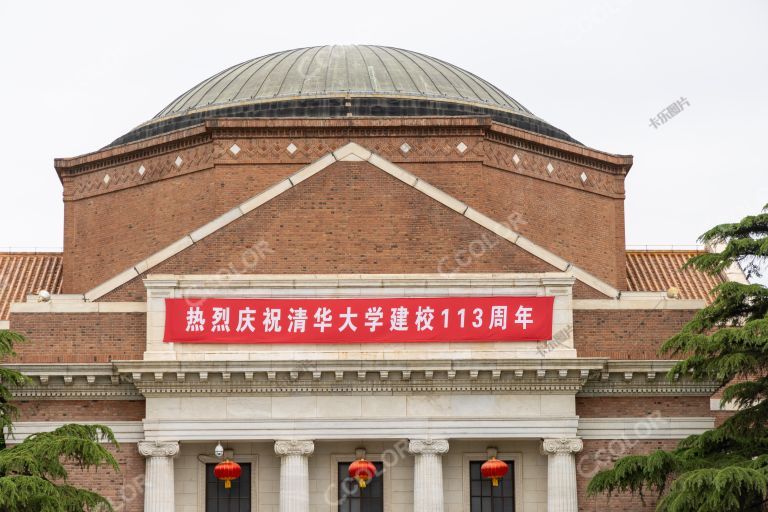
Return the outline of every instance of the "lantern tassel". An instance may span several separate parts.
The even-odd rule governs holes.
[[[499,481],[498,483],[498,478],[492,478],[492,486],[494,487],[498,487]]]
[[[358,478],[358,484],[361,489],[367,488],[366,487],[366,480],[362,478]]]
[[[224,484],[225,489],[230,489],[231,487],[231,481],[230,479],[226,479],[225,482],[225,486]]]

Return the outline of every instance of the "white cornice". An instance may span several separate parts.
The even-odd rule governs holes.
[[[221,362],[151,362],[114,362],[117,372],[128,377],[144,396],[157,396],[169,394],[197,394],[204,393],[212,395],[291,393],[395,393],[412,392],[461,393],[490,390],[512,392],[537,391],[559,393],[577,393],[592,372],[599,372],[603,365],[599,359],[539,359],[535,360],[501,361],[491,360],[456,361],[452,360],[326,361]]]
[[[635,418],[588,418],[580,417],[578,424],[578,436],[584,439],[614,439],[631,440],[654,439],[681,439],[693,434],[700,434],[714,427],[714,417],[657,417]]]
[[[472,426],[473,434],[479,437],[494,434],[506,437],[522,437],[529,434],[533,437],[571,435],[574,423],[578,425],[575,436],[588,440],[612,440],[681,439],[714,428],[714,418],[708,417],[632,418],[547,418],[543,419],[529,418],[515,419],[515,429],[505,428],[504,423],[510,423],[508,419],[434,420],[398,418],[367,420],[366,426],[357,418],[349,428],[366,427],[366,433],[338,432],[340,424],[350,424],[349,420],[306,420],[297,422],[290,420],[290,434],[309,438],[344,439],[346,435],[354,439],[386,437],[397,438],[399,433],[405,439],[439,431],[445,437]],[[206,437],[206,428],[222,432],[222,439],[236,439],[236,432],[246,429],[244,422],[228,420],[202,421],[198,429],[189,421],[148,420],[143,421],[110,421],[105,425],[112,429],[119,443],[130,444],[145,440],[145,423],[147,430],[146,438],[173,439],[172,429],[178,429],[177,440],[211,440],[210,434]],[[14,434],[6,439],[9,445],[18,444],[31,435],[51,431],[64,425],[64,422],[41,421],[37,422],[15,422]],[[285,434],[285,429],[268,432],[273,428],[286,427],[287,420],[267,420],[253,428],[255,439],[274,440],[276,431]],[[543,428],[539,434],[531,434],[535,429]],[[84,424],[95,424],[99,422],[80,422]]]
[[[55,363],[53,364],[3,364],[5,368],[19,371],[29,378],[30,382],[22,387],[13,389],[13,397],[20,400],[29,399],[64,400],[75,399],[110,400],[142,400],[143,396],[138,391],[133,384],[120,376],[109,363],[99,364]]]
[[[519,273],[438,274],[231,274],[197,275],[152,274],[143,281],[147,289],[162,289],[173,288],[194,290],[195,294],[210,289],[224,289],[243,288],[263,290],[268,289],[348,289],[407,288],[434,289],[443,288],[462,288],[462,294],[466,289],[479,288],[521,288],[523,293],[531,293],[524,288],[551,287],[571,287],[576,279],[564,273],[552,272],[527,274]]]
[[[673,360],[607,360],[604,368],[599,376],[592,376],[579,392],[579,396],[610,396],[629,395],[646,396],[669,395],[682,395],[711,396],[719,387],[716,382],[706,381],[694,381],[688,377],[675,374],[670,378],[669,373],[677,362]]]
[[[741,284],[750,284],[743,270],[738,262],[733,262],[722,272],[727,281],[740,283]],[[724,243],[719,243],[705,247],[707,251],[715,253],[722,253],[728,245]]]
[[[724,403],[723,404],[720,398],[710,398],[710,411],[724,411],[733,412],[741,410],[737,403],[733,401],[729,401]]]
[[[638,298],[632,297],[624,291],[619,299],[573,299],[573,310],[700,310],[706,306],[705,300],[684,300],[661,298]]]
[[[60,302],[56,301],[55,297],[49,302],[35,302],[13,303],[10,308],[11,313],[88,313],[146,313],[146,302],[84,302],[64,301]]]
[[[574,437],[579,420],[575,417],[511,418],[455,418],[445,419],[392,417],[371,419],[352,418],[324,419],[311,418],[228,420],[144,420],[145,439],[161,441],[210,441],[215,434],[217,440],[225,441],[229,440],[270,441],[280,438],[289,438],[298,440],[431,439],[526,439],[546,437]]]
[[[115,435],[117,441],[122,444],[127,443],[137,443],[144,439],[144,427],[142,421],[112,421],[106,422],[76,421],[80,424],[104,424],[111,429]],[[6,443],[9,445],[19,444],[31,435],[52,431],[66,424],[65,422],[55,421],[51,421],[31,422],[23,421],[21,422],[14,422],[14,431],[12,435],[6,438]]]
[[[476,391],[566,393],[581,396],[610,396],[711,395],[718,388],[715,383],[694,381],[686,377],[666,378],[675,361],[621,361],[598,358],[572,359],[462,360],[341,360],[223,361],[119,361],[109,364],[13,364],[4,366],[20,371],[31,378],[30,384],[12,390],[16,399],[62,399],[140,400],[145,396],[162,396],[176,394],[212,395],[292,393],[406,393],[415,391],[433,393],[470,393]]]
[[[506,226],[475,210],[453,197],[393,163],[351,141],[335,151],[324,156],[285,179],[226,213],[185,236],[84,294],[87,301],[94,301],[142,274],[151,268],[184,250],[206,237],[236,220],[318,173],[337,161],[366,161],[393,177],[410,186],[477,224],[487,229],[561,271],[569,273],[589,286],[610,297],[619,297],[619,291],[591,274],[575,266],[544,248],[523,237]]]

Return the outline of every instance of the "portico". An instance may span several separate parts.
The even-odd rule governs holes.
[[[134,383],[147,399],[147,419],[143,422],[145,442],[140,445],[152,462],[147,465],[147,511],[152,503],[167,503],[169,485],[158,484],[158,479],[174,480],[172,458],[181,452],[194,467],[202,456],[209,456],[218,440],[247,459],[257,454],[260,503],[278,502],[281,511],[333,510],[338,493],[328,476],[337,461],[351,462],[360,446],[379,457],[389,475],[385,485],[384,503],[389,511],[395,502],[420,510],[452,510],[469,500],[469,488],[462,474],[470,460],[486,460],[485,450],[492,445],[516,464],[518,510],[525,510],[550,501],[549,510],[575,511],[576,497],[574,456],[580,446],[574,396],[590,372],[600,371],[600,364],[563,360],[527,361],[505,364],[493,360],[445,361],[353,361],[298,362],[278,361],[267,364],[222,362],[118,363],[119,371],[136,376],[139,365],[145,369]],[[191,494],[179,490],[196,482],[187,466],[176,479],[176,511],[196,510],[189,501],[199,502],[198,490]],[[279,493],[270,493],[263,483],[274,481]],[[522,474],[536,475],[523,481]]]
[[[450,441],[443,439],[417,439],[394,442],[372,441],[365,443],[382,453],[372,455],[371,459],[383,461],[384,472],[377,477],[384,479],[384,511],[408,509],[429,511],[460,510],[470,501],[469,490],[464,485],[470,478],[463,466],[465,461],[479,459],[485,455],[482,443],[467,441]],[[251,478],[255,486],[252,493],[254,506],[263,507],[278,505],[280,512],[307,512],[311,510],[338,510],[339,496],[337,462],[346,458],[340,452],[356,445],[351,442],[327,442],[304,440],[281,440],[273,443],[232,443],[235,458],[255,466]],[[547,510],[562,511],[577,510],[575,485],[562,484],[569,479],[575,482],[576,470],[573,459],[580,443],[580,439],[546,439],[542,445],[568,446],[568,449],[542,457],[535,451],[542,446],[541,442],[501,442],[504,450],[499,456],[515,462],[516,509],[525,510],[546,504]],[[196,510],[204,507],[205,489],[195,488],[205,467],[198,452],[208,449],[209,444],[189,443],[179,452],[179,442],[156,442],[149,451],[145,443],[141,443],[141,453],[147,457],[145,511]],[[346,460],[351,460],[355,453],[347,451]],[[535,485],[540,478],[542,485]],[[270,444],[274,451],[269,453]]]
[[[166,509],[174,479],[177,483],[175,510],[195,510],[201,494],[180,491],[181,478],[174,476],[174,446],[194,454],[195,461],[208,456],[218,440],[256,462],[260,489],[254,492],[259,503],[276,501],[280,512],[308,512],[312,510],[338,510],[338,462],[352,461],[358,448],[377,454],[387,476],[382,497],[384,509],[394,511],[404,507],[433,512],[461,509],[470,499],[468,460],[484,460],[487,447],[496,446],[516,464],[515,495],[517,510],[533,509],[548,502],[543,488],[550,489],[550,510],[576,510],[576,487],[560,483],[575,481],[574,451],[543,454],[547,446],[578,446],[575,396],[591,373],[602,368],[599,361],[575,359],[570,332],[573,276],[557,273],[538,275],[475,275],[459,279],[437,275],[377,276],[226,276],[152,276],[147,279],[148,342],[144,361],[116,362],[117,371],[129,378],[146,399],[145,440],[140,446],[147,458],[147,511]],[[540,355],[542,344],[485,342],[453,344],[241,345],[180,344],[163,342],[166,298],[277,297],[342,297],[346,296],[413,297],[524,295],[555,296],[553,329],[562,333],[560,342]],[[277,496],[260,484],[275,481]],[[536,475],[537,484],[523,474]]]

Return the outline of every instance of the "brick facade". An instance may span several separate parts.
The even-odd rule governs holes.
[[[251,120],[213,120],[191,129],[56,163],[63,184],[65,206],[63,292],[81,295],[292,174],[304,166],[352,141],[381,155],[443,191],[620,290],[627,290],[624,226],[624,180],[632,158],[610,155],[498,125],[485,119],[417,119]],[[558,269],[364,161],[340,161],[148,270],[150,274],[273,274],[554,272]],[[30,340],[18,346],[17,363],[105,363],[117,360],[142,360],[147,341],[146,313],[14,313],[10,314],[10,325]],[[578,356],[624,360],[667,359],[658,353],[659,346],[693,317],[695,310],[573,310],[575,346]],[[591,475],[625,455],[675,447],[676,440],[585,441],[583,452],[577,456],[579,510],[653,510],[652,497],[644,505],[636,496],[588,497],[584,491]],[[712,416],[706,396],[612,396],[576,398],[576,415],[583,418]],[[20,401],[22,421],[139,421],[148,413],[143,400],[52,400]],[[116,450],[122,471],[72,472],[72,483],[94,489],[114,501],[117,511],[143,511],[144,460],[133,443]],[[144,273],[98,299],[104,302],[145,302]],[[574,299],[609,299],[606,295],[579,281],[572,286]],[[181,371],[167,383],[174,386],[187,379]],[[141,379],[141,372],[123,378]],[[719,422],[728,413],[716,413]]]
[[[145,458],[139,454],[136,444],[125,443],[118,448],[110,448],[120,467],[120,471],[116,472],[110,467],[104,467],[96,469],[84,470],[71,466],[67,468],[69,475],[68,482],[72,485],[91,490],[100,494],[109,500],[116,512],[144,512],[144,484]]]
[[[686,323],[692,319],[696,311],[690,310],[655,310],[612,311],[602,310],[574,310],[574,343],[580,357],[605,357],[613,359],[632,359],[649,360],[670,358],[659,354],[659,349],[664,342],[679,331]]]
[[[157,274],[281,273],[290,274],[315,273],[402,273],[405,268],[409,273],[468,272],[545,272],[557,269],[367,163],[337,162],[323,171],[152,269]],[[139,277],[104,298],[109,301],[145,301],[145,288]],[[262,247],[261,256],[252,254]]]
[[[578,416],[583,418],[654,417],[707,417],[712,415],[709,403],[709,396],[662,396],[654,397],[632,396],[624,396],[622,397],[576,397],[576,412]]]
[[[658,498],[649,490],[642,499],[638,495],[619,494],[608,497],[604,495],[594,496],[588,496],[586,490],[591,478],[601,470],[610,468],[619,458],[629,455],[637,455],[648,454],[658,450],[669,450],[675,448],[677,440],[585,440],[583,451],[576,456],[577,480],[579,503],[579,512],[653,512]]]
[[[15,362],[34,363],[102,363],[114,360],[142,359],[146,344],[146,315],[142,313],[57,313],[51,314],[31,313],[12,313],[10,322],[13,329],[26,337],[28,341],[16,346],[17,357]]]
[[[107,157],[117,150],[105,151],[103,162],[80,158],[68,164],[57,161],[64,186],[65,211],[64,292],[80,294],[108,279],[311,162],[350,141],[347,136],[338,136],[339,124],[317,121],[308,136],[278,136],[256,131],[250,137],[212,138],[197,134],[171,144],[158,145],[158,151]],[[408,127],[400,137],[382,136],[381,123],[373,137],[374,127],[359,128],[354,141],[382,155],[496,220],[508,223],[526,237],[594,274],[619,289],[626,287],[623,216],[623,167],[550,148],[546,154],[536,144],[523,144],[497,131],[489,141],[490,127],[467,121],[465,126],[446,126],[444,120],[435,120],[432,127]],[[366,195],[365,206],[374,210],[390,199],[390,191],[372,189]],[[457,142],[464,142],[469,147],[463,154],[456,150]],[[291,142],[299,148],[292,155],[284,148]],[[406,155],[399,148],[406,140],[411,148]],[[236,142],[240,150],[235,156],[228,150]],[[583,171],[590,177],[583,184],[579,177]],[[431,136],[433,131],[443,131],[451,135]],[[546,169],[548,164],[555,165],[551,175]],[[329,198],[333,199],[334,189],[328,189]]]
[[[18,420],[27,422],[36,421],[70,422],[89,421],[108,423],[112,421],[142,421],[145,417],[145,402],[140,400],[29,400],[16,402],[20,415]]]
[[[65,202],[65,292],[83,293],[215,218],[295,171],[297,167],[285,165],[277,166],[261,165],[257,167],[233,165],[212,168],[148,183],[142,186]]]

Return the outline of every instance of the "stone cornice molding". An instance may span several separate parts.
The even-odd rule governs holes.
[[[620,439],[624,440],[637,439],[682,439],[695,434],[700,434],[715,427],[715,417],[662,417],[659,413],[646,417],[629,417],[599,418],[579,417],[577,436],[583,439]]]
[[[10,435],[6,430],[6,436],[5,440],[8,445],[14,445],[22,442],[30,436],[45,432],[50,432],[72,422],[56,421],[21,421],[13,423],[13,431]],[[132,444],[145,440],[143,423],[140,421],[124,421],[120,420],[114,421],[107,420],[105,421],[77,421],[81,424],[103,424],[110,428],[113,432],[117,441],[121,444]]]
[[[149,362],[115,362],[116,369],[129,380],[147,397],[177,393],[222,395],[264,393],[349,393],[466,392],[483,391],[577,393],[592,372],[599,372],[603,366],[601,360],[587,359],[522,359],[505,361],[493,360],[319,361],[226,362]]]
[[[5,364],[4,367],[18,371],[31,379],[25,386],[12,388],[12,392],[15,399],[77,400],[85,399],[98,400],[143,400],[143,396],[131,382],[117,372],[111,363],[97,364],[63,363],[52,364]]]
[[[476,391],[566,393],[581,396],[611,396],[710,395],[719,387],[714,382],[698,382],[684,376],[668,379],[667,374],[676,362],[660,360],[640,361],[593,358],[560,359],[527,358],[523,359],[413,360],[217,361],[120,361],[104,364],[16,364],[4,365],[30,377],[31,382],[23,387],[11,389],[16,399],[74,400],[79,399],[112,400],[140,400],[147,396],[160,396],[172,394],[189,394],[199,396],[305,393],[406,393],[410,392],[469,393]]]
[[[409,440],[408,452],[415,455],[441,455],[446,454],[449,450],[449,442],[446,440],[429,439],[425,440]]]
[[[673,360],[610,360],[605,363],[604,369],[598,374],[592,374],[578,394],[580,396],[605,396],[628,395],[644,396],[665,395],[701,395],[710,396],[720,387],[718,383],[711,381],[696,381],[686,376],[674,375],[669,379],[668,374],[677,362]]]
[[[580,452],[583,448],[583,443],[581,439],[577,438],[560,438],[558,439],[544,439],[542,443],[542,449],[544,453],[549,455],[570,454],[574,454]]]
[[[676,396],[680,395],[689,396],[711,396],[720,386],[713,382],[697,382],[689,380],[674,382],[667,382],[663,376],[657,380],[646,380],[642,377],[631,382],[625,382],[620,376],[612,376],[605,381],[588,381],[576,395],[580,397],[621,396]]]
[[[54,295],[49,302],[38,302],[34,297],[28,298],[28,302],[13,303],[10,307],[10,312],[16,314],[30,314],[37,313],[44,314],[95,313],[105,314],[128,313],[146,313],[146,302],[85,302],[84,295],[78,295],[71,294],[66,296],[58,295]],[[74,301],[71,297],[77,297]]]
[[[655,417],[578,418],[577,436],[582,439],[605,440],[621,439],[625,440],[646,439],[682,439],[694,434],[700,434],[714,427],[714,417]],[[6,433],[6,442],[10,445],[18,444],[31,435],[53,430],[64,425],[64,422],[37,421],[25,422],[14,422],[13,436]],[[143,421],[110,421],[106,424],[113,430],[118,441],[122,444],[131,444],[147,440]],[[396,421],[401,428],[420,423],[418,420],[410,422],[396,419],[386,419],[391,426]],[[558,421],[562,422],[561,430],[567,430],[568,426],[561,421],[548,418],[542,418],[551,427]],[[380,435],[369,424],[359,425],[374,437]],[[528,431],[542,433],[541,425],[527,427]],[[488,429],[488,420],[471,421],[476,427],[480,423]],[[322,437],[322,429],[318,421],[315,425],[317,435]],[[150,430],[154,427],[156,420],[149,420]],[[519,418],[516,422],[519,429],[524,421]],[[486,432],[498,434],[493,426]],[[495,419],[500,424],[509,420]],[[322,420],[326,422],[335,423],[339,420]],[[431,420],[431,425],[434,429],[435,421]],[[209,431],[217,428],[212,424]],[[569,428],[573,429],[572,420]],[[465,424],[458,428],[466,428]],[[405,433],[397,431],[397,435]],[[548,435],[556,435],[553,431]],[[417,425],[412,430],[418,430]]]
[[[462,294],[469,293],[472,288],[481,288],[486,295],[489,288],[522,288],[519,293],[524,294],[537,287],[551,288],[567,288],[572,286],[576,280],[574,276],[560,272],[545,272],[541,273],[469,273],[455,274],[423,273],[401,274],[282,274],[215,274],[205,275],[151,274],[144,279],[144,285],[149,290],[179,289],[183,298],[184,292],[199,297],[217,290],[240,289],[245,293],[254,288],[268,291],[274,289],[352,289],[411,288],[428,289],[444,287],[462,288]]]
[[[314,454],[314,442],[306,440],[280,440],[275,442],[274,449],[277,456],[289,456],[293,455],[308,456]]]
[[[138,444],[138,449],[140,454],[145,457],[175,457],[179,452],[179,442],[141,441]]]
[[[341,137],[347,139],[351,137],[412,136],[431,136],[465,134],[499,141],[534,152],[615,173],[626,174],[632,164],[632,156],[610,154],[581,145],[537,134],[496,122],[486,116],[470,117],[391,118],[313,119],[210,119],[192,127],[138,141],[104,149],[71,158],[55,158],[54,165],[60,176],[86,172],[137,160],[160,153],[198,145],[222,138],[266,138]]]
[[[619,310],[623,311],[630,310],[690,310],[697,311],[704,308],[707,303],[703,300],[693,299],[689,300],[677,299],[671,299],[665,296],[648,297],[647,294],[636,294],[632,292],[622,292],[620,299],[573,299],[573,311],[614,311]]]
[[[558,438],[575,436],[578,428],[578,417],[572,416],[519,417],[510,411],[511,417],[433,418],[417,418],[398,416],[370,418],[351,417],[345,418],[260,418],[220,420],[190,419],[144,419],[145,440],[197,441],[211,441],[212,432],[216,432],[216,439],[223,441],[273,441],[281,434],[289,433],[299,439],[328,440],[377,440],[428,439],[437,435],[442,439],[462,439],[466,440]]]

